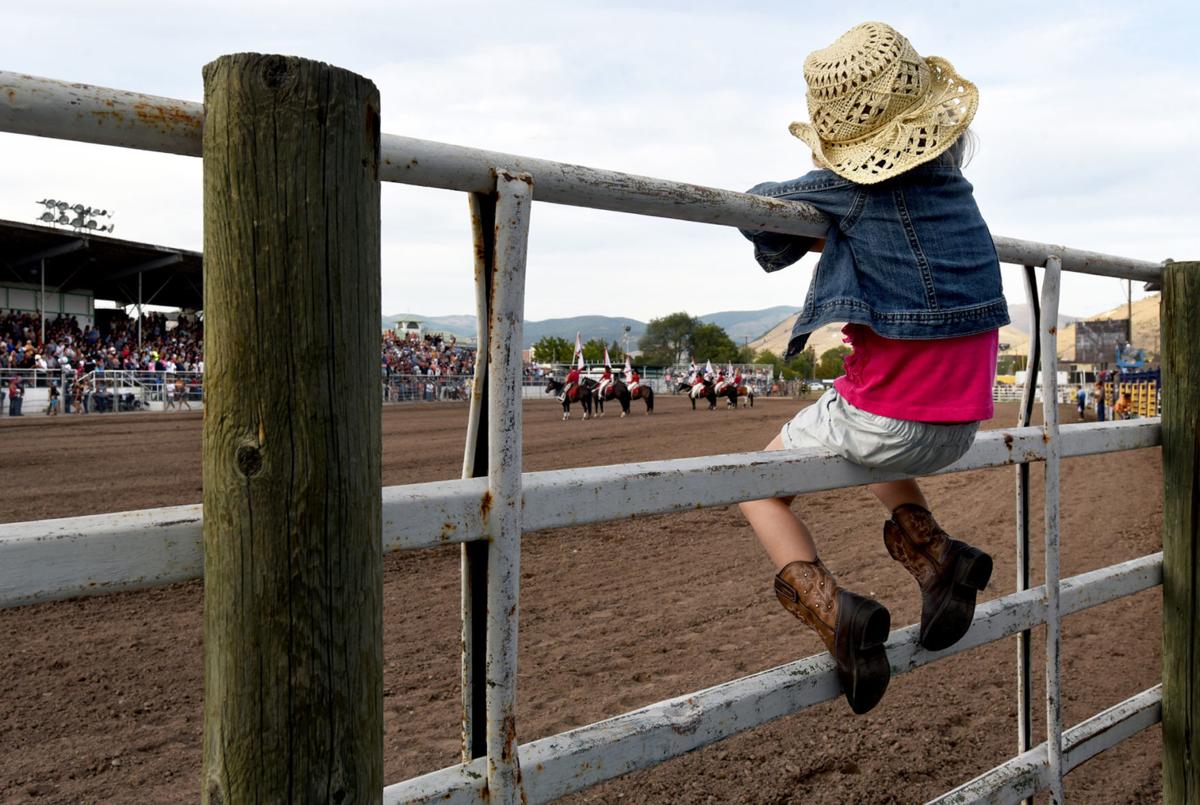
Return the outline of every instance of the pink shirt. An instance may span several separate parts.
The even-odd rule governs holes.
[[[990,419],[994,412],[992,393],[998,354],[998,330],[973,335],[946,339],[924,340],[898,340],[883,338],[866,326],[850,324],[844,327],[845,342],[852,345],[853,352],[844,359],[845,374],[834,381],[835,390],[851,405],[873,414],[898,419],[927,422],[967,422]]]

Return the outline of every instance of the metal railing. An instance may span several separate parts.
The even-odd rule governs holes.
[[[383,489],[384,549],[416,549],[461,542],[463,546],[463,764],[384,788],[385,802],[539,802],[652,765],[839,695],[832,657],[822,654],[518,747],[515,676],[521,534],[528,531],[855,485],[902,477],[810,451],[755,453],[531,473],[521,469],[520,350],[526,244],[531,200],[808,236],[823,236],[827,220],[809,206],[734,192],[384,134],[380,179],[470,193],[477,246],[477,305],[481,359],[476,365],[462,480]],[[943,472],[1016,465],[1018,591],[981,604],[968,634],[952,648],[931,654],[917,646],[915,626],[894,631],[887,643],[893,671],[897,674],[1006,636],[1018,636],[1019,755],[942,797],[939,802],[1016,801],[1046,788],[1061,803],[1063,774],[1087,758],[1160,719],[1160,689],[1154,687],[1066,731],[1061,720],[1060,620],[1063,616],[1158,585],[1162,578],[1162,555],[1155,554],[1063,580],[1059,578],[1059,475],[1062,458],[1160,445],[1159,419],[1058,426],[1054,338],[1062,271],[1154,281],[1161,279],[1161,264],[996,236],[1000,260],[1024,266],[1028,298],[1037,320],[1018,427],[981,434],[968,454]],[[0,526],[0,605],[8,606],[120,589],[135,589],[197,577],[204,567],[199,505]],[[203,107],[192,103],[0,72],[0,130],[198,156]],[[1030,462],[1045,463],[1045,584],[1029,587]],[[1031,627],[1046,623],[1046,741],[1032,747]],[[1043,426],[1030,426],[1039,360],[1043,379]],[[1040,291],[1034,267],[1045,268]]]

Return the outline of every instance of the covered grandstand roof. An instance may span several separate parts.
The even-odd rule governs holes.
[[[47,290],[71,291],[87,290],[96,298],[124,304],[136,304],[138,300],[138,274],[142,275],[142,303],[200,310],[203,298],[202,257],[200,252],[122,240],[88,233],[39,225],[0,220],[0,282],[41,283],[41,260],[45,260],[45,282]]]

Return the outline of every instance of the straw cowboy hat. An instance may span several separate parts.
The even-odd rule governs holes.
[[[883,181],[939,156],[951,146],[971,123],[978,105],[978,88],[958,75],[947,60],[937,57],[922,58],[905,37],[883,22],[866,22],[849,30],[827,48],[811,53],[804,62],[810,123],[792,122],[790,132],[810,146],[819,162],[841,176],[861,185]]]

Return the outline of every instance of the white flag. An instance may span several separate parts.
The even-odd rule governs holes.
[[[627,353],[625,357],[625,362],[624,375],[626,382],[630,382],[632,375],[632,368],[630,358]]]
[[[581,334],[577,332],[575,351],[576,365],[579,370],[584,370],[585,366],[583,354],[583,347],[581,339]]]
[[[608,350],[606,345],[604,351],[604,365],[606,369],[611,369],[611,365]]]
[[[713,375],[713,368],[710,360],[706,360],[705,371],[706,375]]]

